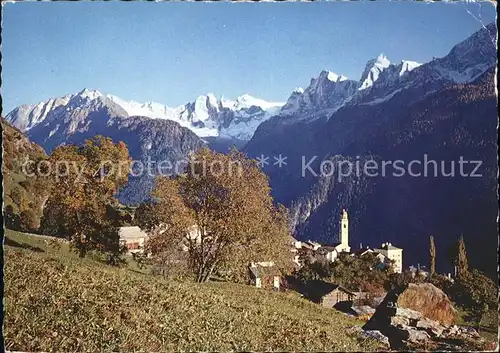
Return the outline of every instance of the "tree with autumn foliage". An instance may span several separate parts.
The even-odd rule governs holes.
[[[82,146],[69,145],[61,146],[55,149],[49,158],[50,166],[58,172],[53,174],[56,186],[52,191],[45,207],[42,224],[53,226],[53,232],[70,240],[80,257],[85,257],[88,251],[95,250],[107,253],[109,264],[116,264],[123,249],[119,242],[118,225],[115,219],[111,215],[111,205],[117,202],[114,197],[118,189],[127,182],[130,164],[130,160],[127,147],[123,142],[115,143],[109,138],[98,136],[85,141]]]
[[[138,226],[152,234],[147,245],[154,258],[160,258],[166,254],[175,254],[181,245],[188,255],[187,266],[197,282],[206,282],[214,273],[235,281],[242,281],[247,278],[249,262],[272,261],[285,273],[290,272],[292,265],[292,255],[289,242],[290,236],[286,209],[281,206],[276,207],[273,202],[267,177],[258,167],[255,161],[248,159],[241,153],[233,150],[230,154],[224,155],[203,148],[191,156],[185,173],[174,178],[159,177],[152,195],[154,200],[151,205],[142,207],[137,217]],[[174,257],[177,264],[180,260],[178,253]]]

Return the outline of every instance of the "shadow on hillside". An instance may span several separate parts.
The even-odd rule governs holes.
[[[38,247],[23,243],[20,243],[13,240],[6,236],[4,239],[4,245],[15,247],[19,248],[28,249],[35,252],[44,252],[44,250]]]
[[[332,290],[335,285],[322,280],[309,280],[302,282],[293,276],[287,275],[285,278],[289,288],[297,292],[303,296],[303,298],[318,304],[321,302],[321,298]]]
[[[222,278],[215,277],[211,277],[210,280],[212,282],[226,282],[228,281]]]
[[[146,273],[142,272],[139,270],[131,268],[128,268],[129,271],[142,275],[147,275]]]

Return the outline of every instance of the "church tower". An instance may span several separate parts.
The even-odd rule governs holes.
[[[344,251],[350,252],[349,241],[349,226],[348,215],[347,211],[343,208],[340,224],[340,244],[343,252]]]

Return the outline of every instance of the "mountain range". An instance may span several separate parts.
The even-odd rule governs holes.
[[[222,98],[218,99],[212,93],[198,97],[193,101],[175,108],[153,102],[140,103],[133,101],[127,101],[110,94],[105,95],[97,90],[84,89],[80,92],[52,99],[33,105],[23,105],[10,112],[5,118],[15,126],[25,131],[29,131],[41,124],[46,126],[56,124],[46,137],[47,141],[54,135],[68,136],[79,130],[93,128],[86,122],[77,125],[75,121],[82,121],[86,119],[65,119],[69,116],[88,116],[94,109],[108,108],[113,116],[127,117],[134,116],[143,116],[156,119],[173,121],[189,129],[201,138],[213,138],[234,139],[248,141],[259,124],[277,113],[284,103],[270,102],[253,97],[247,94],[238,97],[233,101]],[[60,124],[61,120],[67,120],[71,123],[66,127]]]
[[[496,27],[492,23],[454,47],[446,56],[420,65],[412,65],[401,75],[405,64],[391,65],[383,55],[368,63],[364,76],[371,80],[358,82],[355,90],[343,80],[327,81],[327,74],[321,84],[314,80],[303,92],[296,92],[296,102],[309,91],[321,91],[324,97],[334,96],[338,99],[325,104],[327,108],[313,114],[306,103],[288,113],[274,117],[261,124],[244,150],[251,157],[285,155],[288,164],[279,168],[272,164],[263,167],[269,177],[275,199],[290,208],[292,216],[292,228],[296,237],[303,240],[312,239],[325,243],[337,243],[339,216],[344,207],[349,211],[351,231],[351,246],[357,248],[359,244],[375,246],[388,241],[405,249],[405,262],[415,264],[428,258],[428,243],[430,234],[436,238],[440,269],[452,272],[448,251],[459,236],[464,234],[473,265],[493,275],[496,269],[497,219],[497,105],[495,88],[496,44]],[[415,177],[408,175],[397,177],[391,175],[370,177],[363,173],[338,179],[338,174],[316,176],[309,172],[303,173],[304,163],[315,157],[310,166],[316,173],[324,160],[338,166],[342,161],[361,162],[372,160],[377,162],[402,160],[407,163],[424,160],[424,155],[438,163],[445,162],[448,174],[453,160],[481,161],[481,178],[439,176]],[[340,87],[345,88],[345,94],[339,94]],[[496,244],[487,249],[484,244]]]
[[[451,49],[447,55],[422,64],[412,61],[391,62],[382,54],[368,62],[358,81],[324,70],[304,88],[295,88],[285,103],[271,102],[244,95],[233,101],[207,94],[174,109],[158,103],[136,103],[94,90],[87,90],[36,104],[17,107],[6,116],[6,120],[48,151],[63,143],[80,143],[86,138],[99,134],[127,142],[132,157],[141,160],[149,158],[177,162],[204,145],[222,151],[235,144],[251,157],[284,155],[288,163],[278,169],[272,162],[262,168],[269,177],[275,200],[290,208],[292,219],[291,227],[297,238],[332,243],[336,241],[340,211],[344,208],[349,210],[352,247],[360,243],[373,246],[389,241],[404,248],[406,265],[427,258],[428,235],[434,235],[438,251],[438,264],[446,269],[448,247],[463,233],[469,248],[473,265],[493,274],[496,270],[496,248],[481,245],[496,242],[496,127],[497,123],[494,72],[496,61],[496,26],[491,23]],[[365,175],[350,175],[339,181],[333,176],[302,174],[303,161],[312,159],[311,169],[317,170],[324,160],[330,163],[422,159],[425,154],[434,160],[452,162],[462,157],[482,161],[483,178],[409,177],[369,177]],[[120,196],[123,202],[135,204],[144,200],[152,186],[152,177],[132,179]]]

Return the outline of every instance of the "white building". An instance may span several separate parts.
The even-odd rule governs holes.
[[[417,264],[417,266],[410,265],[408,268],[408,270],[411,274],[412,277],[415,277],[417,273],[421,276],[425,278],[426,278],[429,276],[429,272],[425,266],[420,266],[420,264]]]
[[[402,273],[403,265],[402,267],[403,254],[402,256],[403,249],[395,247],[390,243],[383,243],[380,249],[375,249],[374,251],[379,253],[385,256],[394,262],[393,267],[394,272],[398,273]]]
[[[309,249],[314,251],[318,250],[321,246],[322,245],[318,243],[310,240],[306,241],[301,243],[301,248],[304,248]]]
[[[119,232],[120,240],[121,244],[125,245],[127,248],[129,253],[133,253],[142,252],[146,241],[149,236],[137,226],[129,226],[127,227],[120,227]]]
[[[300,259],[299,250],[300,248],[301,250],[303,242],[299,241],[292,237],[290,237],[291,239],[291,247],[290,251],[293,253],[293,257],[294,255],[293,261],[296,265],[300,267],[301,266]]]
[[[298,251],[300,249],[307,249],[312,250],[315,254],[319,255],[330,262],[334,262],[340,253],[350,253],[351,249],[349,245],[349,223],[347,210],[343,209],[340,221],[339,235],[338,237],[340,242],[330,245],[321,245],[320,243],[310,240],[303,242],[298,241],[294,239],[292,241],[292,252],[295,254],[294,259],[295,263],[300,266]]]

